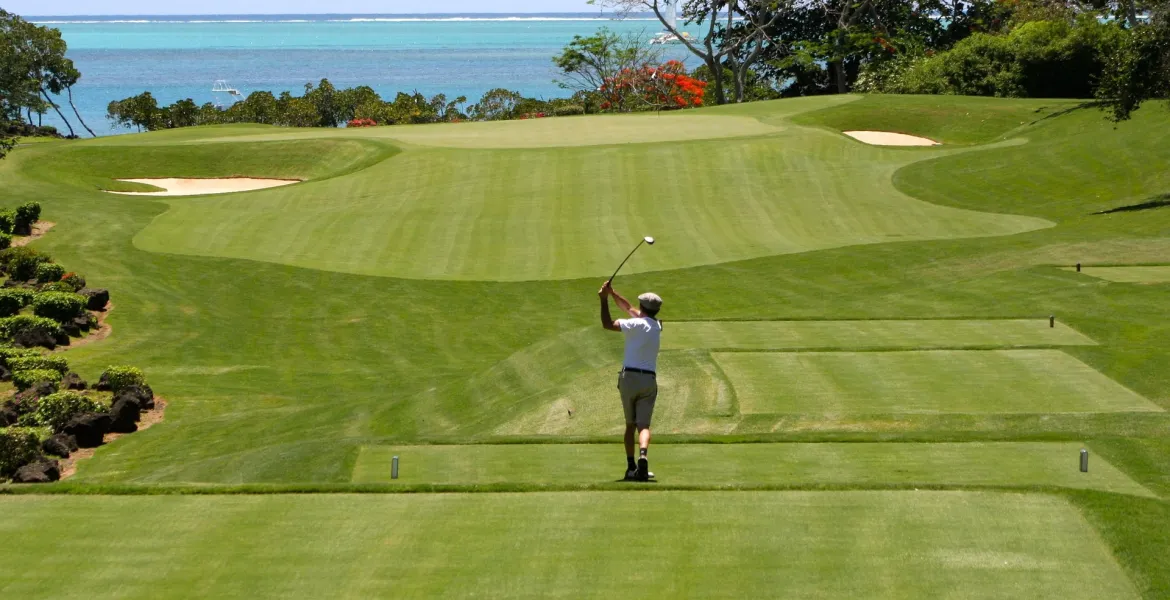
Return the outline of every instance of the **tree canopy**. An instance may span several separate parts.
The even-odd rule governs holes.
[[[0,122],[21,122],[27,117],[29,123],[33,124],[32,114],[42,115],[51,110],[55,111],[73,136],[74,132],[70,122],[61,111],[53,96],[66,94],[72,107],[72,88],[82,76],[71,60],[66,57],[67,46],[58,29],[34,25],[13,14],[0,9]],[[77,119],[85,127],[75,107],[73,107]]]

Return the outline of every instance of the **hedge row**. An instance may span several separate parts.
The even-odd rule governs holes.
[[[10,478],[21,467],[39,457],[41,440],[38,430],[31,428],[17,427],[0,428],[0,479]]]

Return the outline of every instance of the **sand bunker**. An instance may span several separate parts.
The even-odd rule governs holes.
[[[873,145],[894,146],[932,146],[939,145],[939,143],[929,139],[916,136],[890,132],[868,131],[845,131],[844,134],[865,143]]]
[[[243,178],[200,179],[160,178],[158,179],[118,179],[121,181],[145,184],[161,188],[166,191],[154,192],[128,192],[108,191],[116,194],[142,196],[182,196],[231,193],[258,190],[294,184],[300,180],[263,179]]]

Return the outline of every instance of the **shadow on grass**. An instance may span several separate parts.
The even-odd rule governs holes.
[[[1170,206],[1170,193],[1166,193],[1154,197],[1148,201],[1138,204],[1123,206],[1093,213],[1094,215],[1098,215],[1147,210]]]

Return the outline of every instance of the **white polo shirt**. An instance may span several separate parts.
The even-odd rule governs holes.
[[[623,367],[634,368],[656,372],[656,362],[659,351],[662,326],[660,322],[653,318],[647,317],[620,319],[616,321],[625,337],[625,349]]]

